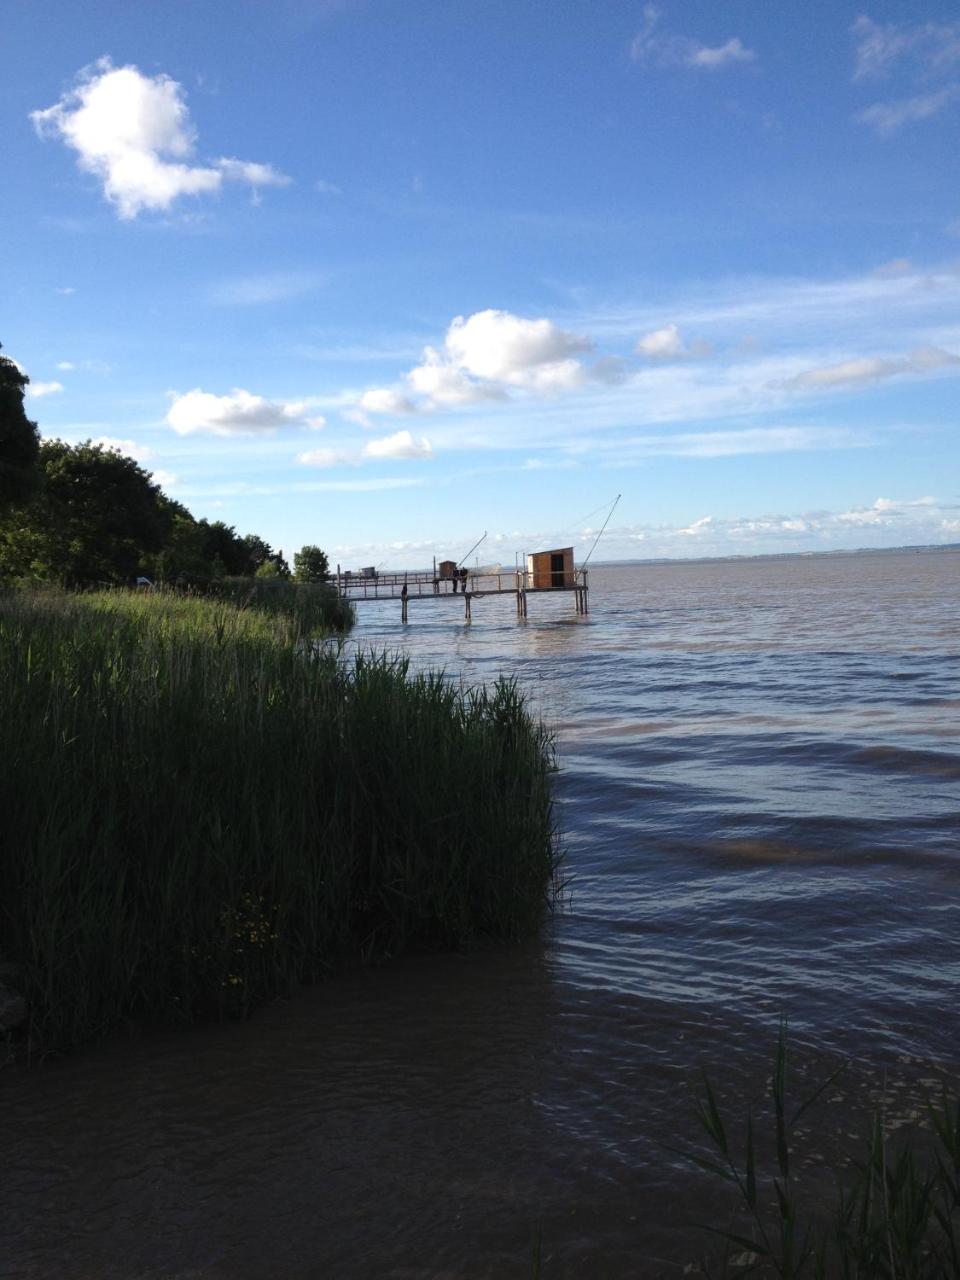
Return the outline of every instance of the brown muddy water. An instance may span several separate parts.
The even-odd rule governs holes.
[[[65,1061],[0,1072],[0,1274],[4,1277],[395,1277],[399,1280],[532,1276],[532,1240],[540,1232],[545,1277],[673,1277],[710,1247],[696,1222],[726,1223],[727,1195],[671,1150],[698,1143],[693,1100],[705,1067],[734,1115],[763,1102],[779,1015],[788,1017],[797,1084],[821,1080],[842,1057],[852,1066],[811,1117],[802,1177],[817,1194],[825,1160],[845,1160],[883,1088],[892,1126],[915,1121],[925,1092],[960,1078],[960,611],[958,551],[616,567],[591,572],[591,615],[575,619],[571,599],[531,600],[529,621],[518,625],[509,599],[477,601],[469,628],[453,606],[415,602],[401,636],[398,604],[361,606],[359,642],[407,649],[415,664],[440,665],[469,684],[514,673],[558,734],[557,800],[570,883],[565,904],[537,943],[452,956],[413,958],[338,979],[261,1010],[248,1022],[114,1039]]]

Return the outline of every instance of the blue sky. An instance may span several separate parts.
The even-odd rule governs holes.
[[[29,409],[46,436],[122,442],[193,513],[259,533],[287,552],[317,542],[345,565],[414,566],[464,551],[486,529],[483,559],[511,564],[517,551],[573,542],[584,553],[615,494],[623,495],[601,547],[604,558],[708,555],[960,541],[960,182],[960,18],[956,5],[692,0],[646,4],[563,0],[238,0],[233,3],[12,0],[0,32],[4,197],[0,205],[0,341],[34,379]]]

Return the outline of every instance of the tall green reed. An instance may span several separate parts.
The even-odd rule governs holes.
[[[133,1018],[156,1015],[181,1019],[244,1011],[261,999],[323,975],[342,964],[417,948],[453,947],[475,939],[520,937],[538,927],[558,863],[550,797],[551,743],[512,682],[461,693],[436,674],[412,674],[402,658],[361,654],[347,662],[338,651],[307,643],[296,620],[212,601],[149,593],[110,592],[77,597],[20,593],[0,597],[0,957],[20,967],[19,985],[30,1006],[29,1042],[36,1050],[65,1049]]]
[[[793,1280],[808,1276],[821,1280],[954,1280],[960,1279],[960,1100],[944,1092],[938,1103],[927,1103],[927,1132],[908,1139],[890,1134],[883,1104],[875,1109],[863,1152],[846,1173],[835,1172],[836,1196],[832,1206],[805,1195],[796,1178],[794,1145],[799,1122],[845,1069],[841,1067],[794,1107],[788,1104],[786,1026],[781,1024],[774,1060],[771,1087],[771,1110],[766,1124],[756,1122],[752,1111],[747,1112],[742,1141],[735,1142],[723,1117],[711,1081],[705,1075],[697,1112],[711,1152],[687,1156],[694,1164],[732,1185],[737,1228],[707,1224],[708,1230],[725,1241],[724,1257],[704,1264],[703,1274],[728,1277],[752,1275]]]

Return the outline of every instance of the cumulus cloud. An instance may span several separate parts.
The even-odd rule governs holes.
[[[34,398],[40,398],[59,393],[63,391],[63,385],[58,381],[50,381],[44,382],[31,382],[26,389],[26,396]]]
[[[197,388],[182,395],[173,393],[174,398],[167,416],[167,423],[180,435],[204,433],[226,436],[249,434],[271,433],[279,427],[294,425],[316,425],[318,420],[306,418],[306,405],[302,402],[273,402],[237,387],[228,395],[217,396]]]
[[[427,346],[424,351],[423,363],[407,373],[406,380],[412,391],[425,398],[431,405],[444,406],[456,406],[487,400],[504,398],[505,393],[501,388],[487,384],[482,384],[468,378],[460,368],[444,359],[435,348]]]
[[[402,430],[390,436],[370,441],[365,445],[363,452],[365,457],[384,459],[405,459],[430,457],[433,451],[429,441],[425,436],[416,441],[408,430]]]
[[[360,399],[360,409],[363,414],[410,414],[416,411],[413,403],[401,393],[391,388],[372,388],[363,393]]]
[[[920,347],[903,357],[865,357],[810,369],[776,384],[781,387],[805,390],[864,385],[905,374],[921,374],[960,365],[960,357],[936,347]]]
[[[449,327],[445,341],[445,351],[448,362],[466,373],[491,382],[543,391],[565,389],[582,382],[583,370],[580,362],[572,357],[592,349],[590,339],[564,331],[547,319],[526,319],[504,311],[489,309],[466,317],[456,317]]]
[[[739,37],[732,37],[720,45],[712,47],[685,36],[666,33],[659,30],[660,11],[653,3],[644,7],[644,25],[631,43],[631,58],[640,64],[662,67],[683,67],[694,69],[716,70],[733,64],[752,62],[756,57],[755,52],[745,47]]]
[[[142,210],[166,211],[181,196],[218,193],[224,181],[241,181],[253,187],[284,185],[291,180],[268,165],[225,157],[208,164],[193,164],[196,136],[180,84],[162,73],[152,77],[141,73],[135,65],[115,67],[107,57],[80,72],[76,83],[53,106],[30,113],[39,135],[57,137],[78,154],[78,167],[100,179],[106,199],[114,204],[121,219],[134,219]]]
[[[489,309],[466,317],[458,316],[449,324],[442,349],[427,345],[420,363],[403,375],[404,391],[396,387],[370,388],[359,397],[358,408],[343,415],[368,426],[370,413],[402,415],[505,399],[511,387],[547,395],[581,386],[586,378],[584,367],[576,356],[591,349],[591,340],[563,330],[546,318],[527,319],[505,311]]]
[[[151,475],[154,482],[163,488],[169,488],[178,486],[181,482],[181,477],[176,473],[161,469],[152,471]]]
[[[638,341],[636,348],[637,354],[659,359],[676,357],[682,355],[684,351],[684,345],[677,325],[671,324],[653,331],[647,334]]]

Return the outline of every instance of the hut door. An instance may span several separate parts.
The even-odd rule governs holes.
[[[551,554],[551,585],[554,587],[562,587],[564,584],[564,558],[563,554]]]

